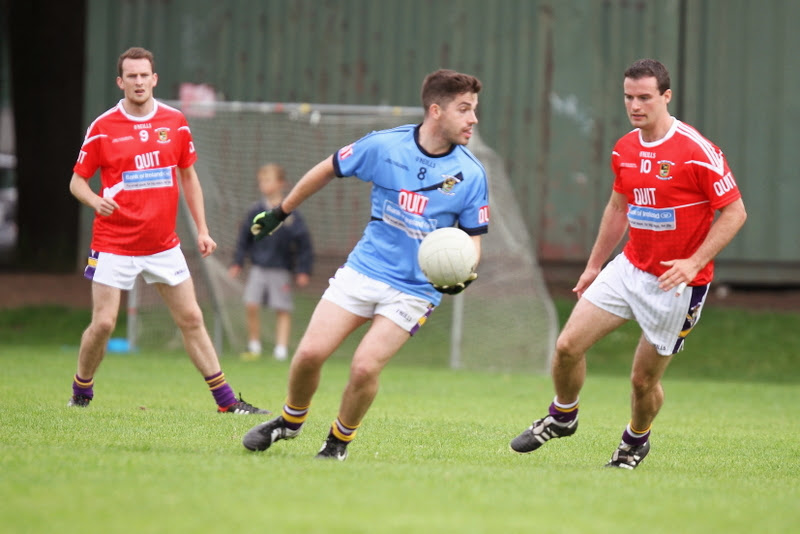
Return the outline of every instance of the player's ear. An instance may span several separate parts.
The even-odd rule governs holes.
[[[152,86],[154,87],[157,85],[158,81],[158,75],[157,73],[153,73],[153,82]]]
[[[665,99],[665,103],[667,104],[671,101],[672,93],[671,89],[666,89],[663,94],[663,95]]]
[[[123,78],[122,80],[122,78],[118,76],[116,79],[116,83],[118,87],[120,90],[124,90]]]

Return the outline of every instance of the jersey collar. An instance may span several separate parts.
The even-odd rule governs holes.
[[[132,121],[139,122],[143,122],[151,120],[157,112],[159,104],[157,100],[153,98],[154,103],[153,110],[148,115],[144,116],[134,116],[127,113],[124,108],[123,103],[124,99],[120,100],[117,106],[120,112],[128,119]]]
[[[645,142],[642,138],[641,131],[640,129],[638,133],[640,144],[644,147],[654,147],[659,145],[665,142],[671,138],[675,133],[678,127],[680,121],[673,116],[672,117],[672,124],[666,134],[662,138],[652,142]]]
[[[450,149],[446,152],[441,154],[430,154],[420,145],[419,140],[419,133],[422,123],[416,125],[414,129],[414,140],[416,145],[421,152],[426,156],[430,158],[440,158],[445,157],[451,154],[455,150],[456,146],[455,144],[452,144]]]

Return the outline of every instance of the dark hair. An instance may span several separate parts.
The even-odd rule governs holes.
[[[155,65],[153,53],[141,47],[131,47],[119,56],[117,65],[118,71],[118,75],[122,77],[122,64],[125,59],[146,59],[150,62],[152,71],[155,72]]]
[[[482,87],[480,80],[473,76],[446,69],[441,69],[428,74],[425,78],[422,85],[421,98],[426,115],[431,104],[438,104],[443,107],[448,103],[456,96],[463,93],[479,93]]]
[[[664,94],[665,90],[670,89],[670,77],[667,68],[659,61],[652,59],[639,59],[629,66],[624,73],[624,78],[630,78],[636,80],[646,77],[655,77],[657,81],[657,86],[660,94]]]

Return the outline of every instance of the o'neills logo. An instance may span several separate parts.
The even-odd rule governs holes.
[[[402,190],[399,192],[398,203],[404,211],[418,215],[422,215],[426,207],[429,200],[426,196],[406,190]]]

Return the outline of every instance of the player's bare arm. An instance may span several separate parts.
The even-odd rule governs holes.
[[[335,176],[335,169],[333,163],[333,157],[329,157],[317,164],[303,176],[279,205],[270,210],[259,213],[254,217],[251,231],[257,240],[273,233],[279,227],[292,211],[298,208],[303,201],[327,185]]]
[[[202,257],[206,257],[213,253],[217,246],[215,241],[210,236],[205,217],[204,202],[202,190],[194,165],[184,168],[179,168],[178,173],[181,180],[182,190],[191,214],[196,226],[198,234],[198,248],[201,253]]]
[[[327,185],[335,177],[335,173],[332,157],[328,157],[309,170],[296,184],[281,203],[282,210],[286,213],[290,213],[299,207],[302,202]]]
[[[627,198],[622,194],[612,190],[611,196],[604,210],[597,237],[585,269],[573,290],[579,299],[600,272],[604,263],[623,238],[628,227],[627,214]]]
[[[85,205],[90,207],[98,214],[102,216],[107,216],[117,209],[119,209],[119,205],[111,198],[104,198],[96,194],[89,185],[88,180],[74,172],[69,187],[74,197]]]
[[[671,267],[659,277],[659,286],[663,291],[668,291],[682,283],[690,283],[701,269],[716,257],[728,244],[738,232],[746,221],[747,215],[742,199],[740,198],[721,208],[719,216],[712,225],[706,238],[697,250],[690,258],[661,261],[663,265]]]

